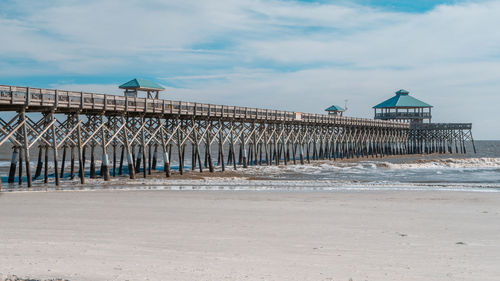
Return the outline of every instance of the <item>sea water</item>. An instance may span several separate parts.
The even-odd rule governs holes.
[[[200,175],[197,171],[188,173],[185,177],[163,178],[158,171],[157,176],[147,179],[142,179],[139,174],[137,180],[129,181],[126,175],[112,179],[110,183],[106,183],[101,179],[86,179],[87,184],[83,186],[78,184],[78,180],[63,180],[60,189],[101,189],[105,188],[120,189],[216,190],[291,190],[300,191],[389,190],[453,190],[487,192],[500,192],[500,141],[476,141],[477,154],[469,148],[466,154],[441,154],[396,156],[380,158],[362,158],[345,161],[313,161],[309,164],[301,164],[252,166],[246,169],[239,167],[237,171],[232,171],[232,167],[225,168],[231,173],[220,173],[220,169],[209,177],[208,171]],[[15,184],[5,185],[10,161],[4,160],[0,162],[0,171],[2,178],[3,191],[28,190]],[[49,184],[43,184],[42,180],[35,181],[33,190],[54,190],[52,166],[48,166],[51,171]],[[172,164],[174,174],[178,173],[175,160]],[[8,158],[8,152],[4,149],[2,154],[2,159]],[[162,170],[163,164],[159,158],[158,169]],[[69,158],[66,163],[66,172],[69,172]],[[32,174],[36,164],[32,161]],[[86,163],[87,176],[90,163]],[[184,167],[189,171],[191,166]],[[99,160],[96,167],[100,167]],[[196,180],[191,176],[196,175]]]

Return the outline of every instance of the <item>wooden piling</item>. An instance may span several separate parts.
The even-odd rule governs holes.
[[[129,177],[131,179],[135,179],[135,171],[133,155],[132,156],[133,150],[131,148],[128,135],[128,129],[126,125],[123,128],[123,134],[124,146],[126,153],[127,157],[127,161]],[[126,119],[123,115],[121,118],[121,122],[124,124],[128,124],[128,116]]]
[[[75,162],[74,149],[74,145],[71,145],[70,150],[70,179],[73,180],[75,175]]]
[[[90,167],[90,178],[96,178],[95,158],[95,145],[93,142],[91,145],[91,150]]]
[[[21,147],[19,150],[19,162],[18,179],[18,184],[21,185],[22,185],[23,181],[23,150]]]
[[[113,161],[112,176],[115,177],[116,177],[116,172],[117,166],[116,168],[117,164],[116,166],[117,160],[117,150],[116,152],[117,148],[116,150],[117,144],[115,143],[113,143]]]
[[[123,165],[125,150],[125,145],[122,145],[121,148],[120,159],[118,171],[118,175],[122,175],[123,171]]]
[[[18,148],[15,146],[13,146],[13,150],[11,160],[10,168],[9,170],[8,183],[14,183],[16,170],[18,158]]]
[[[223,172],[225,171],[224,156],[224,143],[223,128],[223,124],[221,120],[219,120],[219,158],[218,162],[220,163],[221,167],[221,171]]]
[[[55,182],[56,186],[59,186],[60,185],[60,181],[58,171],[58,156],[57,139],[55,122],[52,126],[52,141],[54,168]],[[52,111],[51,114],[51,121],[56,121],[54,111]]]
[[[41,174],[43,162],[42,161],[43,153],[43,149],[42,145],[38,145],[38,155],[37,164],[35,172],[34,179],[37,179]]]
[[[107,141],[106,126],[102,126],[101,131],[101,147],[102,151],[101,164],[101,175],[105,181],[110,181],[109,164],[109,160],[107,152]],[[104,117],[102,114],[100,117],[101,124],[105,124],[104,121]]]
[[[63,147],[63,152],[62,156],[61,165],[60,178],[63,179],[64,177],[65,162],[66,158],[66,153],[67,147],[65,144]]]
[[[152,163],[152,170],[157,170],[157,160],[158,148],[158,144],[155,144],[154,147]]]
[[[49,159],[48,155],[49,151],[49,146],[48,143],[45,147],[44,160],[44,183],[47,184],[48,182],[48,173]]]
[[[80,180],[80,183],[83,184],[85,183],[84,174],[84,164],[85,160],[84,155],[84,147],[82,147],[83,143],[82,142],[81,123],[79,117],[77,116],[75,121],[77,124],[77,143],[78,163],[79,163],[78,172]]]

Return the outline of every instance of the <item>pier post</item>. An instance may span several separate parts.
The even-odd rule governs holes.
[[[147,174],[150,175],[151,175],[152,171],[152,146],[150,142],[148,145],[147,143],[148,151],[148,161]]]
[[[206,152],[208,157],[207,161],[208,159],[209,172],[213,173],[214,171],[214,165],[212,160],[211,149],[211,121],[208,121],[206,131],[207,129],[206,138]]]
[[[241,156],[242,154],[241,160],[243,164],[243,168],[248,168],[248,164],[247,151],[244,137],[244,133],[242,133],[242,136],[240,142],[240,149]]]
[[[196,169],[195,168],[196,163],[198,160],[199,170],[201,174],[203,171],[203,165],[201,159],[200,151],[199,146],[199,135],[198,128],[202,126],[200,125],[197,129],[196,124],[194,118],[191,121],[191,123],[193,128],[194,138],[194,143],[192,143],[192,156],[193,154],[192,170]]]
[[[131,179],[135,179],[135,174],[134,163],[130,145],[128,135],[128,126],[126,125],[123,128],[123,132],[124,146],[126,153],[127,157],[128,171],[130,180]],[[125,120],[125,118],[123,115],[121,118],[122,125],[123,124],[128,124],[128,116]]]
[[[154,147],[152,163],[152,170],[156,170],[157,164],[157,158],[158,148],[158,144],[156,143],[155,142]]]
[[[474,141],[471,130],[469,130],[469,134],[471,139],[472,144],[474,153],[475,154],[477,153]]]
[[[303,144],[301,141],[299,144],[299,152],[300,164],[303,165],[304,165],[304,159],[303,148]]]
[[[136,174],[140,174],[140,170],[141,166],[143,152],[142,145],[139,145],[137,155],[135,161],[135,172]],[[135,150],[135,145],[134,148]]]
[[[271,165],[271,160],[269,154],[269,141],[268,134],[267,134],[269,130],[269,125],[267,125],[267,128],[264,124],[264,144],[263,142],[264,148],[266,165]]]
[[[177,128],[176,130],[177,142],[178,155],[179,171],[180,175],[183,175],[184,162],[183,161],[183,149],[182,138],[183,138],[181,134],[182,121],[177,118],[176,122]]]
[[[117,150],[116,152],[117,144],[115,140],[112,145],[113,147],[113,166],[112,170],[113,168],[112,175],[114,177],[116,177],[116,172],[117,166],[116,168],[117,158]]]
[[[18,184],[21,185],[22,185],[23,181],[23,150],[20,146],[19,151],[19,167],[18,180]]]
[[[66,158],[66,154],[67,146],[65,145],[63,145],[63,151],[61,165],[60,178],[63,179],[64,177],[65,162]]]
[[[230,140],[231,158],[231,162],[233,165],[234,170],[237,170],[236,156],[234,144],[234,122],[231,122],[231,127]]]
[[[8,183],[14,183],[15,176],[18,158],[18,150],[16,145],[14,145],[12,154],[10,168],[9,170]]]
[[[70,179],[72,180],[74,179],[75,165],[74,149],[74,145],[72,144],[71,143],[70,152]]]
[[[91,151],[90,168],[90,178],[94,179],[95,177],[96,179],[95,160],[95,143],[93,140],[90,146],[91,146]]]
[[[118,170],[118,175],[122,175],[123,171],[123,165],[125,150],[125,146],[123,143],[121,147],[120,160]],[[125,130],[125,127],[122,129]]]
[[[223,172],[225,171],[224,154],[224,124],[220,119],[219,121],[219,155],[220,159],[218,164],[222,165],[221,166],[221,171]]]
[[[165,140],[165,132],[160,118],[158,118],[158,122],[160,127],[160,132],[162,149],[163,153],[164,171],[166,175],[166,177],[170,177],[170,164],[169,153],[167,150],[167,144]],[[165,123],[168,124],[168,121]]]
[[[146,155],[145,132],[146,128],[145,127],[145,118],[143,115],[141,118],[141,124],[142,128],[141,133],[141,143],[143,162],[143,178],[145,178],[147,177],[146,162]]]
[[[280,162],[280,160],[278,148],[278,140],[276,134],[278,132],[274,132],[276,133],[273,136],[273,140],[274,152],[275,162],[276,166],[279,166]],[[275,128],[278,127],[275,123]]]
[[[286,127],[283,123],[281,126],[282,130],[281,143],[282,150],[284,163],[285,167],[288,163],[288,144],[286,140],[286,133],[285,135],[286,129]]]
[[[23,139],[25,164],[26,168],[27,184],[28,187],[32,187],[31,169],[30,166],[30,159],[29,142],[26,116],[24,109],[21,113],[21,115],[23,122]],[[28,92],[28,97],[29,95],[29,90]]]
[[[58,171],[58,156],[57,139],[56,128],[56,124],[54,121],[56,121],[55,116],[55,112],[53,111],[52,110],[50,114],[51,118],[52,123],[53,121],[52,127],[52,141],[54,164],[54,170],[55,182],[56,186],[60,186],[60,181]]]
[[[101,174],[105,181],[110,181],[109,166],[109,161],[107,151],[107,147],[106,140],[107,142],[106,131],[106,127],[104,121],[104,115],[100,115],[100,119],[102,127],[101,130],[102,130],[101,139],[102,157],[101,162],[102,160],[101,169]]]
[[[49,160],[48,156],[49,152],[49,144],[47,144],[45,145],[44,162],[44,183],[47,184],[48,182],[48,172]]]
[[[82,135],[81,122],[78,114],[75,115],[75,120],[77,123],[77,143],[78,149],[77,147],[78,158],[78,162],[79,164],[78,171],[81,185],[85,183],[84,174],[84,154],[82,144]]]
[[[43,153],[43,149],[42,145],[38,145],[38,155],[37,164],[35,172],[34,179],[36,179],[41,175],[42,165],[43,165],[42,161]]]

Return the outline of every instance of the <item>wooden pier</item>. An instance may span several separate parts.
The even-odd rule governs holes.
[[[0,111],[4,112],[0,121],[0,145],[12,145],[12,157],[8,178],[8,183],[14,183],[17,174],[18,183],[23,184],[23,171],[28,187],[32,186],[32,180],[49,181],[49,169],[58,186],[63,178],[74,179],[78,177],[81,183],[85,183],[86,160],[90,160],[88,172],[90,178],[100,177],[108,182],[111,177],[127,174],[132,180],[139,175],[146,177],[159,168],[158,163],[163,162],[162,170],[167,178],[171,175],[173,161],[178,165],[174,172],[183,174],[186,167],[186,157],[191,153],[191,169],[213,172],[217,169],[221,171],[254,165],[304,164],[314,160],[326,160],[420,153],[452,153],[453,143],[457,148],[455,153],[465,153],[465,141],[472,140],[471,124],[421,124],[417,126],[399,122],[306,113],[166,100],[13,86],[0,86]],[[37,159],[34,174],[30,166],[31,159]]]

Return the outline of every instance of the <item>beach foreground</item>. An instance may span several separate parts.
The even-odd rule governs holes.
[[[40,192],[0,193],[0,274],[36,278],[63,278],[72,280],[350,280],[498,280],[500,270],[500,193],[423,191],[320,192],[143,191],[100,190],[79,192]]]

